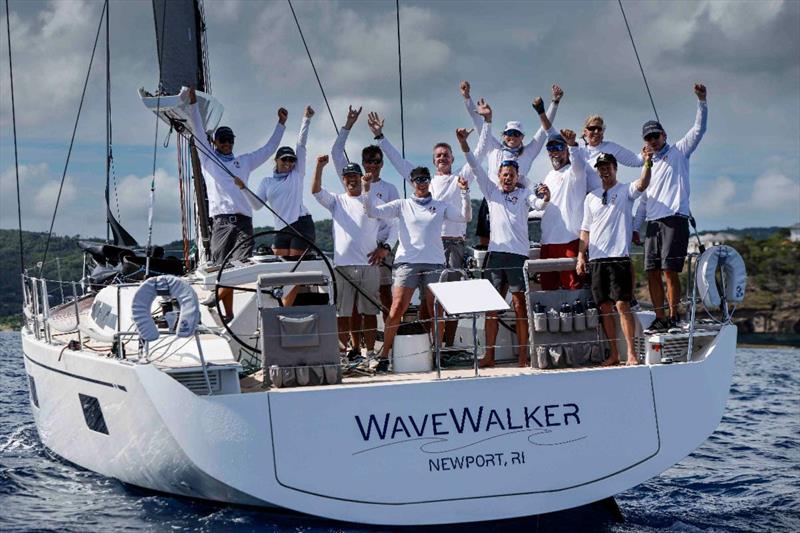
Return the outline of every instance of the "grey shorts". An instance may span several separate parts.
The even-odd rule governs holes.
[[[394,253],[392,250],[383,260],[383,264],[378,265],[379,270],[380,274],[380,286],[392,285],[393,279],[393,275]]]
[[[394,270],[394,278],[393,287],[418,288],[422,291],[431,283],[439,282],[440,275],[444,266],[439,264],[415,263],[400,263],[395,265]]]
[[[247,244],[238,245],[253,236],[252,218],[245,215],[235,214],[233,215],[220,215],[213,217],[210,243],[211,251],[211,260],[216,265],[220,265],[230,251],[236,248],[230,259],[235,260],[241,260],[249,258],[252,254],[253,246],[252,240]]]
[[[379,272],[376,266],[368,265],[364,266],[336,266],[336,279],[338,299],[337,304],[337,317],[351,317],[355,302],[359,314],[376,315],[382,310],[375,303],[380,302],[379,295]],[[372,302],[343,278],[344,275],[351,281],[372,300]]]
[[[455,269],[460,270],[464,269],[464,260],[466,253],[466,245],[464,239],[452,238],[442,238],[443,247],[445,256],[445,267],[449,269]],[[457,281],[462,279],[463,275],[459,272],[449,272],[446,277],[446,281]]]
[[[522,255],[504,252],[494,252],[489,252],[483,277],[489,280],[498,292],[502,293],[502,289],[506,284],[510,292],[514,293],[525,292],[525,283],[523,267],[528,257]]]
[[[682,271],[687,253],[689,237],[689,223],[686,217],[674,215],[653,221],[649,221],[646,226],[645,249],[645,270],[667,270],[677,272]]]

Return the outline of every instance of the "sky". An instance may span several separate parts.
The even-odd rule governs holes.
[[[671,141],[677,141],[692,126],[697,105],[691,85],[698,81],[708,85],[709,129],[691,160],[691,205],[700,230],[762,226],[792,226],[800,219],[800,2],[773,0],[748,1],[636,2],[623,2],[659,115]],[[431,165],[431,147],[440,140],[456,145],[454,129],[471,125],[458,89],[460,79],[470,80],[474,98],[485,97],[494,108],[495,131],[508,120],[522,120],[530,136],[539,124],[530,104],[535,95],[548,99],[551,85],[557,83],[566,91],[554,125],[579,131],[586,116],[600,113],[606,120],[606,138],[637,152],[641,147],[641,123],[654,117],[617,1],[526,2],[400,1],[406,154],[414,164]],[[98,0],[9,0],[23,229],[48,231],[103,3]],[[278,106],[290,110],[283,144],[294,146],[304,105],[317,109],[308,138],[309,170],[317,154],[328,153],[336,135],[286,1],[205,0],[212,94],[226,107],[222,122],[237,132],[236,152],[243,153],[259,147],[273,130]],[[155,242],[169,242],[181,235],[175,139],[164,149],[167,130],[162,123],[155,138],[155,118],[138,100],[137,88],[156,89],[158,78],[153,9],[149,0],[111,0],[111,71],[116,193],[112,193],[112,210],[139,242],[146,242],[149,185],[156,167]],[[347,146],[355,154],[372,139],[365,122],[368,110],[385,115],[387,137],[400,146],[400,108],[395,1],[294,0],[294,6],[338,125],[343,124],[349,104],[365,108]],[[102,32],[53,229],[55,234],[105,237],[103,194],[105,179],[105,40]],[[0,45],[0,228],[17,228],[17,214],[7,42],[4,35]],[[540,154],[529,176],[539,182],[550,168],[549,160]],[[330,217],[307,192],[305,203],[317,220]],[[273,169],[269,162],[250,175],[253,187]],[[382,176],[402,189],[401,181],[387,160]],[[338,192],[341,187],[329,166],[322,184]],[[620,181],[633,181],[639,172],[621,167]],[[263,209],[255,214],[255,225],[272,223]],[[3,12],[0,23],[4,34],[7,21]],[[465,161],[457,152],[455,169]]]

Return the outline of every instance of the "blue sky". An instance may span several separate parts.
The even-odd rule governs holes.
[[[800,219],[800,2],[767,0],[756,2],[624,2],[662,122],[674,142],[691,126],[696,109],[691,84],[701,80],[709,89],[709,131],[692,159],[692,207],[701,229],[771,225],[790,226]],[[521,119],[531,133],[536,125],[530,102],[537,94],[547,97],[551,83],[559,83],[566,92],[555,127],[579,129],[586,115],[599,113],[607,120],[606,138],[638,151],[640,127],[653,116],[617,2],[401,2],[407,155],[416,163],[429,164],[431,146],[440,139],[455,144],[454,128],[470,124],[457,88],[460,80],[469,79],[476,97],[486,96],[495,110],[495,123]],[[48,230],[102,2],[86,0],[34,1],[10,0],[24,229]],[[309,159],[328,151],[335,134],[286,2],[242,2],[231,0],[205,2],[213,94],[227,107],[223,121],[237,131],[237,151],[254,149],[272,132],[277,106],[288,107],[290,114],[284,143],[293,146],[304,104],[317,108],[309,140]],[[342,124],[349,103],[366,109],[351,135],[350,151],[355,154],[370,140],[365,113],[373,109],[386,116],[386,134],[399,145],[400,131],[394,2],[295,1],[295,6],[338,123]],[[152,174],[155,119],[139,102],[135,90],[157,86],[156,40],[149,0],[111,1],[113,101],[117,185],[122,223],[142,242],[146,239],[147,191]],[[58,234],[104,236],[104,69],[101,55],[94,68],[55,226]],[[161,126],[157,162],[156,241],[166,242],[180,233],[174,140],[167,149],[160,147],[166,130]],[[0,75],[0,228],[17,227],[7,63],[3,58]],[[550,163],[540,155],[531,171],[534,179],[544,177]],[[309,195],[305,202],[317,219],[326,214]],[[400,186],[399,178],[387,162],[384,177]],[[323,182],[331,189],[339,190],[332,168]],[[268,163],[250,177],[257,181],[272,170]],[[621,170],[622,181],[635,179],[636,171]],[[262,210],[255,218],[258,225],[271,221]],[[5,39],[0,39],[0,58],[8,54]]]

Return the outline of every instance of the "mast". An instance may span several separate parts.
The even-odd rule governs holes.
[[[201,0],[153,0],[153,5],[161,76],[158,89],[161,95],[171,95],[178,94],[183,86],[194,87],[199,91],[210,93],[208,63],[206,49],[205,26]],[[199,253],[199,263],[206,263],[210,258],[210,231],[205,183],[202,175],[199,158],[194,142],[190,140],[189,144],[195,200],[196,240]],[[182,128],[183,124],[172,124],[177,128]]]

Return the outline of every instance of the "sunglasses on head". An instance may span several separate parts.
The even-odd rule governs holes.
[[[375,165],[380,164],[382,163],[382,159],[366,159],[368,160],[363,160],[363,163],[366,164],[373,164]]]
[[[558,144],[551,144],[546,147],[548,152],[555,152],[562,151],[565,149],[565,145],[560,143]]]
[[[655,132],[653,133],[647,134],[644,138],[645,141],[649,141],[656,140],[661,137],[661,133],[659,132]]]
[[[603,127],[601,126],[587,126],[585,129],[590,132],[599,132],[603,131]]]

